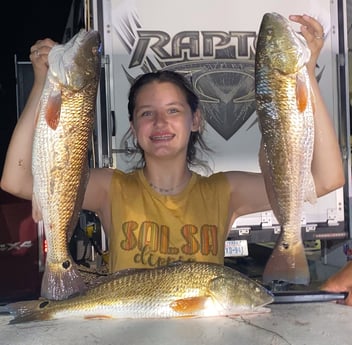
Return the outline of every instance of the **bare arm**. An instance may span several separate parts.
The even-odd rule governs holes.
[[[230,184],[231,193],[230,210],[231,224],[240,216],[256,212],[259,212],[271,209],[271,207],[267,195],[263,175],[260,173],[256,173],[236,171],[228,171],[226,175]]]
[[[113,169],[105,168],[96,168],[90,170],[90,175],[82,207],[84,209],[92,211],[96,213],[103,224],[104,230],[108,235],[110,231],[111,223],[111,207],[109,193],[110,193],[111,181],[113,173]]]
[[[320,91],[318,83],[315,77],[315,69],[317,60],[324,43],[323,37],[324,35],[323,28],[320,23],[311,17],[306,15],[300,16],[290,16],[291,20],[301,24],[301,31],[306,40],[311,51],[311,58],[307,66],[310,77],[315,102],[314,106],[315,110],[314,114],[315,124],[315,136],[313,157],[312,166],[312,172],[315,183],[317,195],[322,196],[342,186],[345,181],[341,153],[335,130]]]
[[[48,55],[51,49],[56,43],[50,39],[44,39],[36,42],[31,48],[31,52],[30,57],[34,72],[34,83],[31,92],[13,133],[7,153],[1,181],[1,188],[6,191],[19,197],[30,200],[32,198],[33,180],[31,168],[32,162],[32,146],[36,119],[39,107],[40,98],[45,82],[48,69]],[[112,173],[111,169],[92,169],[90,176],[83,203],[82,208],[96,212],[101,219],[106,230],[110,228],[110,206],[108,203],[108,195]]]
[[[35,124],[35,120],[42,90],[43,89],[48,68],[47,61],[48,54],[51,48],[56,43],[49,39],[37,41],[31,48],[30,58],[34,72],[34,83],[28,99],[21,115],[17,123],[10,142],[7,153],[1,181],[1,188],[6,191],[19,197],[26,199],[31,199],[32,195],[32,188],[33,182],[31,169],[32,151],[32,146]]]

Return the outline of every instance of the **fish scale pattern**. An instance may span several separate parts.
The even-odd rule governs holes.
[[[69,252],[68,244],[77,223],[83,200],[84,190],[88,175],[88,149],[94,123],[96,98],[99,79],[100,57],[98,50],[100,39],[98,31],[81,31],[67,43],[65,48],[61,45],[54,46],[49,55],[49,70],[45,86],[41,98],[34,138],[32,156],[33,190],[33,206],[36,214],[40,215],[43,221],[48,248],[41,292],[42,297],[55,300],[65,299],[73,294],[85,291],[85,285]]]
[[[84,295],[61,301],[47,301],[44,305],[42,301],[23,302],[9,306],[16,318],[10,323],[70,317],[93,318],[155,318],[196,317],[238,315],[249,313],[255,314],[271,310],[263,307],[273,301],[272,295],[262,286],[234,269],[222,265],[197,262],[192,263],[177,263],[155,269],[123,271],[117,272],[105,278],[90,289]]]
[[[264,173],[266,188],[273,212],[281,227],[281,231],[272,253],[264,269],[263,279],[266,284],[275,281],[284,281],[296,284],[308,284],[310,279],[308,265],[305,254],[301,233],[301,221],[304,203],[307,197],[310,201],[314,202],[316,198],[311,170],[314,138],[313,99],[306,64],[310,56],[310,52],[305,41],[291,27],[287,19],[276,13],[267,13],[263,17],[259,32],[257,44],[255,67],[257,113],[262,134],[263,154],[261,161],[261,167]]]

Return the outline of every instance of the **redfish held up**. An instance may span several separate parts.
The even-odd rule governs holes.
[[[94,122],[96,99],[100,73],[100,37],[97,31],[88,31],[82,30],[65,44],[55,45],[49,53],[48,60],[49,68],[45,85],[42,93],[37,115],[32,154],[33,194],[33,219],[43,221],[48,248],[45,269],[42,281],[41,296],[53,300],[65,299],[86,289],[85,285],[69,252],[68,242],[74,231],[82,205],[84,190],[88,175],[88,150]]]
[[[256,106],[262,137],[263,159],[260,163],[262,170],[267,172],[265,181],[267,193],[274,213],[281,227],[281,231],[272,253],[265,267],[263,277],[263,282],[284,281],[295,284],[308,284],[310,280],[310,274],[301,234],[301,219],[305,200],[315,202],[316,196],[314,183],[311,172],[314,136],[313,109],[313,97],[306,65],[310,57],[310,51],[303,37],[295,32],[286,18],[276,13],[266,13],[263,17],[260,28],[256,47],[255,70]]]

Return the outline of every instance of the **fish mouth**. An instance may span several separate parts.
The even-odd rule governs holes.
[[[57,45],[53,47],[48,56],[49,65],[49,69],[58,83],[64,86],[69,87],[74,90],[79,90],[89,83],[91,79],[95,79],[98,73],[99,64],[95,63],[100,60],[101,50],[101,43],[99,31],[91,30],[88,31],[81,29],[78,34],[65,44]]]

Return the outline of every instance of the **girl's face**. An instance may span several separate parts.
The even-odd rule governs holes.
[[[200,120],[199,111],[193,114],[184,94],[177,86],[169,82],[159,82],[155,81],[142,87],[136,97],[135,108],[131,125],[132,130],[140,146],[144,151],[145,158],[151,156],[161,158],[174,158],[181,154],[186,157],[188,143],[191,131],[195,131],[199,130]]]

